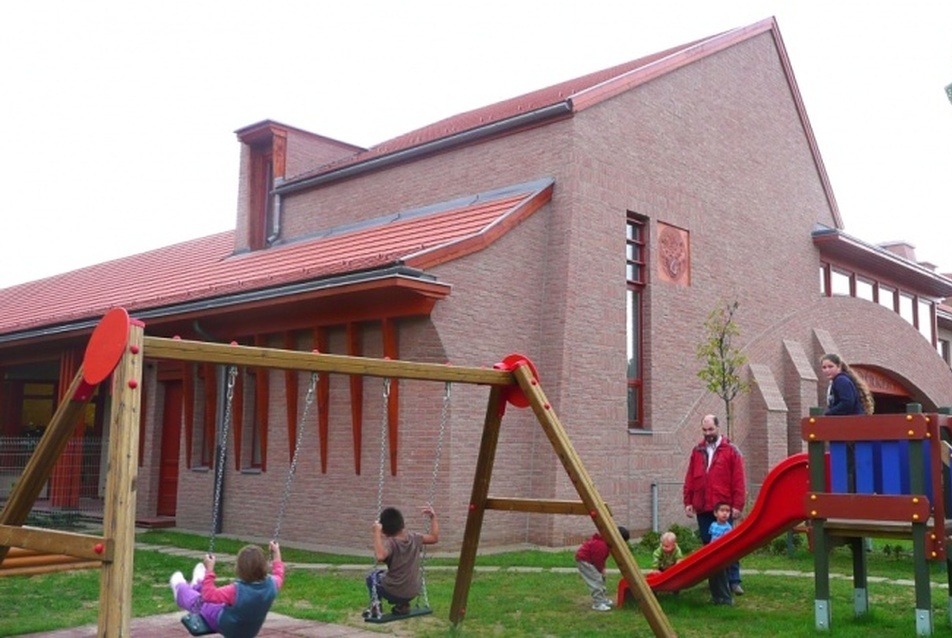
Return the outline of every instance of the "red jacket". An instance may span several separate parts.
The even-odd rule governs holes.
[[[707,462],[706,442],[703,440],[692,450],[683,486],[683,504],[692,506],[696,512],[712,512],[718,502],[728,502],[733,509],[743,510],[746,499],[746,481],[742,454],[726,437],[722,437],[721,442],[715,450],[709,469]]]
[[[607,559],[610,554],[610,550],[606,541],[601,537],[599,533],[595,533],[593,536],[582,544],[577,551],[575,557],[576,561],[582,561],[590,563],[600,572],[604,573]]]

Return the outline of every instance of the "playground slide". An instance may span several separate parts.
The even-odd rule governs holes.
[[[711,573],[724,568],[767,543],[806,518],[805,499],[809,487],[808,454],[802,453],[787,458],[774,467],[767,475],[754,505],[747,517],[740,522],[732,532],[692,553],[664,572],[647,574],[647,583],[653,591],[675,591],[688,588],[707,578]]]

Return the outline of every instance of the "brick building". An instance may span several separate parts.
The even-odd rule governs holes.
[[[881,412],[899,410],[910,400],[931,409],[952,404],[952,371],[937,353],[937,302],[952,295],[952,283],[899,246],[872,246],[846,233],[776,22],[772,18],[444,120],[365,150],[270,120],[239,129],[241,165],[235,230],[1,290],[0,363],[3,373],[0,435],[10,438],[40,428],[78,364],[91,328],[110,307],[124,306],[152,335],[488,367],[512,352],[528,355],[575,447],[617,520],[636,530],[682,522],[679,485],[703,414],[722,411],[720,400],[704,390],[695,353],[707,315],[720,304],[738,301],[739,346],[750,361],[743,371],[754,391],[737,399],[733,438],[746,454],[753,488],[780,459],[800,450],[799,421],[826,394],[818,370],[821,353],[838,352],[871,383]],[[171,517],[181,528],[205,531],[211,520],[215,428],[226,410],[234,417],[223,495],[223,532],[244,537],[270,537],[287,477],[292,439],[304,410],[310,375],[248,369],[237,372],[232,403],[226,404],[225,368],[150,360],[146,368],[137,509],[140,518]],[[309,414],[281,539],[347,549],[365,549],[377,507],[382,431],[390,424],[380,379],[330,375],[315,386],[319,407]],[[485,408],[486,389],[409,381],[390,389],[399,436],[382,484],[383,501],[410,510],[427,500],[438,458],[435,508],[441,513],[445,550],[457,549],[461,540]],[[500,495],[574,499],[575,491],[531,414],[510,409],[505,418],[491,490]],[[570,545],[592,532],[585,518],[488,512],[482,544]],[[64,469],[51,483],[50,501],[68,508],[84,486],[101,482],[101,463],[77,477]],[[109,397],[101,396],[77,432],[77,440],[106,436],[102,422]]]

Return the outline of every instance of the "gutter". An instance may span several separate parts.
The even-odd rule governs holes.
[[[297,181],[292,181],[274,188],[273,193],[280,196],[320,186],[430,155],[457,146],[478,141],[514,130],[572,114],[574,110],[571,100],[565,100],[556,104],[525,113],[406,149],[398,151]]]

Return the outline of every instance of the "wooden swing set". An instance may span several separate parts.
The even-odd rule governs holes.
[[[411,362],[192,341],[144,336],[144,323],[131,319],[123,308],[108,311],[88,341],[83,362],[51,420],[0,515],[0,562],[11,547],[62,554],[101,563],[98,637],[130,637],[134,548],[138,443],[143,360],[149,358],[400,379],[412,379],[488,386],[490,390],[449,617],[455,627],[464,620],[485,510],[589,516],[610,547],[612,556],[631,588],[641,610],[656,636],[676,635],[617,528],[607,504],[602,499],[540,385],[532,362],[520,355],[510,355],[491,369]],[[27,516],[73,432],[75,423],[99,384],[111,378],[113,400],[109,419],[111,431],[102,536],[23,527]],[[531,408],[581,500],[536,499],[490,496],[489,488],[503,416],[507,405]]]

